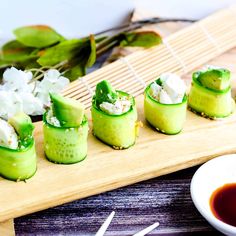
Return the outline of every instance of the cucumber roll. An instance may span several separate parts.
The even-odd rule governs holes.
[[[88,121],[84,113],[84,106],[78,101],[68,98],[63,97],[57,94],[50,94],[52,104],[49,110],[44,113],[43,119],[44,123],[43,127],[44,139],[44,148],[47,159],[55,163],[62,164],[71,164],[79,162],[85,159],[87,155],[87,147],[88,125]]]
[[[136,139],[137,130],[138,128],[136,124],[137,120],[137,112],[134,98],[130,95],[122,91],[115,90],[108,81],[104,80],[97,84],[95,96],[93,98],[91,111],[92,115],[93,125],[93,134],[99,139],[103,142],[109,145],[115,149],[124,149],[128,148],[134,144]]]
[[[18,113],[6,121],[0,118],[0,175],[9,180],[19,181],[28,179],[34,175],[37,169],[36,165],[36,157],[35,144],[33,136],[33,131],[34,127],[31,120],[29,116],[23,113]]]
[[[211,118],[213,119],[226,117],[230,115],[234,111],[235,103],[231,96],[230,74],[229,70],[223,68],[213,67],[210,66],[205,69],[200,71],[194,72],[192,78],[192,84],[191,89],[189,94],[188,105],[191,110],[205,117]]]
[[[169,73],[163,73],[157,80],[153,82],[145,88],[144,99],[144,111],[146,120],[158,131],[167,134],[177,134],[182,130],[186,117],[187,104],[186,87],[184,82],[177,75]]]

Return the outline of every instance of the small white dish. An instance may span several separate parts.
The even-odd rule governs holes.
[[[209,161],[204,164],[197,170],[192,179],[190,188],[191,194],[192,199],[196,207],[203,217],[214,227],[219,231],[227,235],[236,235],[236,227],[230,225],[223,222],[215,217],[210,208],[210,198],[213,192],[218,188],[226,184],[231,183],[236,183],[236,154],[232,154],[230,155],[226,155],[218,157]]]

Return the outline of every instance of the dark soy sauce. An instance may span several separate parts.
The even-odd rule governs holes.
[[[223,186],[215,190],[212,194],[210,200],[210,206],[211,210],[215,216],[217,218],[225,223],[236,227],[236,183],[229,183],[231,184],[226,184]]]

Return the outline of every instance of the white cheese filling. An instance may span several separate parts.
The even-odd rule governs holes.
[[[130,110],[131,104],[131,102],[127,96],[123,96],[123,97],[117,99],[115,103],[104,102],[100,104],[100,109],[105,112],[112,115],[119,115],[124,113]]]
[[[46,118],[47,122],[52,125],[57,127],[61,127],[60,122],[54,115],[53,117],[53,113],[51,109],[47,112]]]
[[[18,145],[18,137],[14,129],[9,123],[2,119],[0,119],[0,146],[1,146],[13,149],[17,149]]]
[[[182,102],[186,92],[186,86],[184,82],[178,75],[170,73],[165,73],[160,76],[161,84],[161,86],[154,82],[151,84],[149,92],[152,97],[159,102],[163,104],[175,104],[180,103]]]

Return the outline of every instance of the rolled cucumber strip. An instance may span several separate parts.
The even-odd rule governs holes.
[[[235,108],[235,103],[231,96],[231,87],[229,86],[225,89],[221,91],[217,91],[212,89],[207,88],[201,85],[201,84],[197,79],[196,77],[193,77],[191,89],[189,95],[188,102],[188,106],[194,111],[195,111],[203,116],[211,118],[221,118],[229,116],[234,110]]]
[[[73,127],[58,127],[48,123],[46,118],[47,116],[47,111],[43,117],[44,125],[43,123],[44,143],[44,148],[47,159],[55,163],[62,164],[71,164],[79,162],[85,159],[87,155],[87,147],[88,125],[88,121],[85,115],[82,122],[79,126]]]
[[[187,96],[185,95],[183,99],[182,103],[174,104],[164,104],[160,103],[152,97],[149,93],[150,88],[151,84],[145,89],[144,98],[144,111],[146,120],[150,123],[151,127],[152,126],[159,131],[166,134],[176,134],[180,132],[186,119],[187,101]]]
[[[129,111],[119,115],[109,114],[104,112],[99,108],[97,107],[95,98],[94,97],[91,110],[93,123],[93,134],[99,139],[103,142],[116,149],[125,149],[135,144],[136,138],[136,130],[137,112],[134,98],[132,98],[132,104]],[[119,96],[131,96],[124,92],[120,91],[116,91]]]
[[[27,141],[27,145],[25,141],[24,143],[25,147],[23,147],[16,149],[12,149],[5,147],[0,146],[0,175],[7,179],[17,181],[25,180],[30,178],[31,177],[35,174],[37,168],[36,159],[35,143],[33,138],[32,138],[28,140]]]

